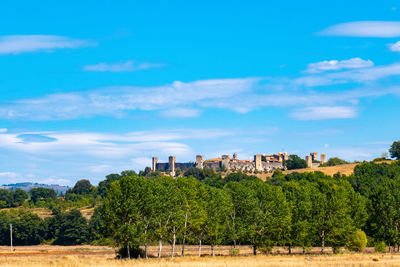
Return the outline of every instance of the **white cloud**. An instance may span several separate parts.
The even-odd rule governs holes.
[[[291,113],[291,118],[292,117],[298,120],[315,120],[336,119],[342,119],[353,118],[357,116],[357,112],[355,108],[351,107],[339,106],[324,106],[320,107],[309,107],[297,110]]]
[[[327,28],[318,33],[321,35],[334,36],[341,36],[364,37],[382,37],[380,38],[389,37],[396,37],[400,36],[400,22],[396,21],[356,21],[358,22],[353,22],[337,24]]]
[[[129,60],[129,61],[117,63],[100,63],[92,65],[87,65],[82,68],[86,71],[99,72],[129,72],[142,70],[154,68],[159,68],[165,66],[165,64],[159,63],[147,63],[145,62],[141,63],[137,63],[133,60]]]
[[[3,133],[7,132],[8,129],[4,128],[0,128],[0,133]]]
[[[42,51],[51,51],[55,49],[76,48],[93,45],[94,43],[84,40],[73,39],[66,37],[62,36],[50,35],[9,35],[0,37],[0,54],[17,54],[29,52]]]
[[[400,52],[400,41],[397,41],[397,42],[393,44],[389,44],[389,46],[390,50],[396,52]]]
[[[337,60],[323,61],[315,63],[311,63],[308,65],[307,72],[312,73],[318,73],[331,70],[350,69],[355,69],[362,68],[371,67],[375,64],[370,60],[364,60],[360,58],[350,58],[352,59],[339,61]]]
[[[172,109],[168,109],[160,112],[160,114],[162,117],[171,118],[191,118],[200,116],[201,112],[200,110],[187,108],[174,108]]]
[[[103,89],[76,93],[70,93],[52,94],[34,99],[22,99],[6,105],[0,105],[0,118],[15,119],[38,120],[65,120],[83,117],[85,118],[97,115],[103,115],[122,116],[126,111],[141,110],[145,111],[154,110],[165,110],[166,107],[175,107],[186,108],[187,105],[199,105],[212,99],[218,99],[222,100],[251,91],[256,87],[260,78],[245,78],[243,79],[225,79],[203,80],[186,83],[178,81],[174,82],[170,85],[166,85],[157,87],[111,87]],[[190,115],[196,115],[195,108],[191,108]]]
[[[191,152],[190,148],[185,144],[179,141],[186,140],[205,140],[234,135],[231,131],[219,129],[178,129],[174,130],[142,131],[123,134],[113,134],[86,132],[44,132],[39,135],[46,136],[55,140],[52,142],[33,142],[25,143],[21,137],[24,133],[4,134],[0,135],[0,148],[15,151],[20,151],[25,153],[56,156],[73,155],[86,155],[94,157],[109,158],[118,158],[133,157],[149,153],[150,155],[155,153],[164,154],[174,153],[178,155],[186,155]]]
[[[18,174],[14,172],[0,172],[0,178],[4,178],[15,179],[17,176],[18,178]]]

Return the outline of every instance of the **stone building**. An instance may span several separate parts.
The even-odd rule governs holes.
[[[320,156],[320,160],[319,162],[315,162],[313,161],[318,161],[318,153],[316,152],[311,152],[309,156],[308,154],[305,158],[306,162],[307,162],[307,166],[308,168],[312,168],[319,167],[321,164],[326,163],[326,154],[321,154]]]
[[[288,156],[286,152],[282,152],[273,155],[255,154],[253,160],[239,160],[236,153],[234,154],[232,158],[228,155],[222,155],[221,158],[217,158],[205,160],[203,155],[197,155],[195,162],[180,163],[176,161],[174,156],[170,156],[168,163],[158,163],[158,158],[153,156],[152,167],[152,171],[159,171],[168,173],[174,176],[178,169],[184,171],[192,167],[201,168],[199,169],[208,168],[216,170],[236,171],[259,172],[271,172],[277,169],[284,169],[283,161],[288,159]]]

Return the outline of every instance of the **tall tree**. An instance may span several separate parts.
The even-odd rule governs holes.
[[[400,141],[395,141],[391,146],[390,150],[389,151],[391,155],[392,158],[400,159]]]
[[[205,223],[204,229],[205,237],[208,242],[211,246],[211,253],[213,257],[215,253],[214,247],[222,243],[227,227],[229,216],[233,212],[233,207],[230,195],[224,190],[218,189],[212,187],[208,187],[207,214],[207,219]]]
[[[108,193],[103,205],[102,214],[105,224],[108,228],[116,246],[122,248],[126,248],[128,258],[130,258],[130,252],[132,248],[138,248],[143,237],[143,223],[141,220],[140,207],[136,204],[142,202],[142,197],[139,190],[142,183],[145,183],[146,178],[133,176],[126,176],[118,180],[113,181],[108,189]]]

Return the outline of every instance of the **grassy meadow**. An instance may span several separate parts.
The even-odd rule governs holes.
[[[160,259],[156,258],[128,260],[121,260],[115,259],[114,251],[111,247],[93,246],[50,246],[42,245],[36,246],[16,247],[14,252],[11,252],[9,247],[0,247],[0,266],[12,267],[16,266],[20,267],[25,266],[39,266],[43,267],[52,266],[102,266],[106,267],[117,266],[136,266],[140,267],[165,266],[231,266],[235,267],[282,266],[308,266],[306,267],[328,266],[400,266],[400,254],[364,253],[350,253],[321,255],[317,254],[319,249],[315,248],[306,255],[294,254],[296,255],[278,254],[276,253],[287,253],[278,249],[274,249],[274,255],[259,255],[255,256],[251,255],[251,248],[246,246],[240,246],[240,256],[229,256],[229,247],[221,247],[216,251],[219,256],[213,257],[209,256],[209,248],[205,247],[203,250],[202,257],[194,256],[197,252],[197,246],[188,246],[187,256],[183,257],[169,257],[170,247],[166,246],[164,250],[163,258]],[[150,255],[156,255],[157,247],[150,247]]]

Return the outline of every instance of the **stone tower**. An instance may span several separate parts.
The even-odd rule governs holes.
[[[255,170],[258,171],[262,171],[262,156],[261,154],[257,154],[255,155],[254,156]]]
[[[152,170],[155,171],[157,170],[157,166],[158,158],[157,157],[153,157],[152,160]]]
[[[229,169],[229,163],[230,159],[229,155],[222,155],[221,159],[222,158],[221,164],[223,165],[220,167],[224,166],[228,171]]]
[[[311,152],[310,154],[312,159],[312,161],[317,161],[318,159],[317,154],[319,153],[315,152]]]
[[[176,160],[175,156],[169,156],[169,165],[168,165],[170,173],[173,176],[175,176],[175,164]]]
[[[307,165],[308,168],[312,168],[312,156],[310,155],[311,156],[306,156],[305,161],[306,159]]]
[[[196,167],[200,169],[203,169],[204,157],[203,155],[196,155]]]
[[[321,164],[326,163],[326,155],[325,154],[321,154],[320,157],[320,162]]]

